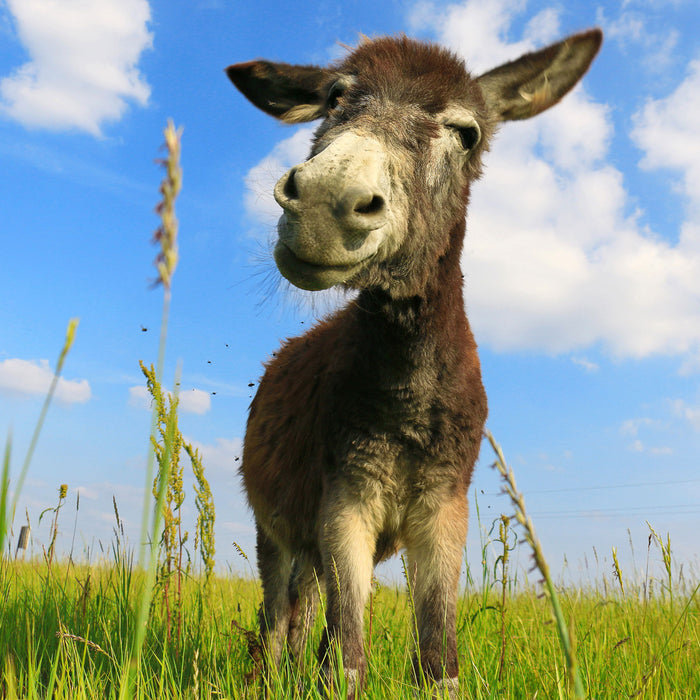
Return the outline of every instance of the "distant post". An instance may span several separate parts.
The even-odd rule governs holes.
[[[21,527],[19,536],[15,555],[15,559],[16,559],[21,549],[24,555],[29,544],[30,536],[30,526],[26,525]]]

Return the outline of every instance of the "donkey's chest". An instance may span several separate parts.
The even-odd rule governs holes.
[[[392,433],[369,432],[352,440],[348,445],[336,444],[334,459],[327,460],[326,498],[332,499],[349,497],[354,502],[362,505],[363,516],[374,528],[376,539],[374,558],[376,562],[386,559],[406,545],[408,534],[416,523],[428,522],[443,503],[453,499],[456,494],[463,492],[470,467],[458,443],[469,438],[448,439],[433,428],[419,424],[404,426]]]
[[[400,493],[408,493],[428,487],[434,478],[445,479],[444,475],[459,470],[461,462],[460,443],[467,438],[461,428],[462,421],[451,406],[455,402],[444,400],[449,387],[441,384],[436,372],[425,370],[418,376],[407,377],[404,381],[389,384],[378,381],[358,392],[352,392],[330,413],[327,434],[325,463],[330,472],[351,477],[356,483],[364,478]]]

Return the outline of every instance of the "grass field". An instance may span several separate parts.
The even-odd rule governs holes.
[[[4,560],[0,570],[0,651],[3,698],[123,698],[145,577],[115,545],[112,561],[93,566]],[[561,604],[576,641],[578,662],[588,698],[698,698],[700,694],[700,605],[690,590],[668,592],[667,581],[647,581],[630,586],[624,594],[607,584],[608,592],[577,589],[559,590]],[[185,576],[178,596],[171,587],[166,607],[163,588],[156,591],[132,698],[257,698],[262,680],[248,684],[245,677],[253,670],[245,630],[254,630],[260,591],[253,579],[214,577],[207,586],[202,578]],[[466,698],[568,698],[566,673],[548,600],[534,589],[514,590],[512,581],[496,581],[490,567],[482,573],[486,587],[468,585],[460,599],[458,618],[462,687]],[[411,674],[412,624],[410,600],[403,588],[377,587],[367,611],[366,642],[369,664],[366,698],[418,698]],[[319,619],[307,650],[306,669],[300,676],[290,665],[272,681],[270,697],[322,697],[316,689],[314,648],[323,621]]]

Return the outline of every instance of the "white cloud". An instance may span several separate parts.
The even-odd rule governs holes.
[[[681,232],[665,231],[663,237],[649,230],[627,189],[623,174],[609,157],[613,126],[610,110],[579,87],[554,108],[533,120],[503,125],[486,160],[485,177],[473,187],[464,260],[467,302],[478,339],[501,351],[528,349],[559,353],[601,346],[614,356],[642,358],[655,354],[682,355],[687,367],[700,350],[700,124],[695,117],[700,111],[700,64],[693,63],[683,84],[669,98],[648,103],[635,120],[634,139],[645,152],[643,166],[679,168],[691,212]],[[522,36],[514,42],[508,38],[515,16],[525,8],[525,0],[472,0],[443,8],[426,2],[417,6],[410,20],[415,27],[434,30],[438,41],[465,55],[468,64],[478,73],[562,36],[556,9],[544,9],[527,22]],[[274,151],[248,174],[248,211],[269,223],[280,214],[271,197],[272,185],[283,169],[305,157],[309,129],[279,144]],[[266,182],[261,173],[271,173]]]
[[[189,441],[195,448],[199,450],[206,473],[212,471],[230,475],[231,477],[235,477],[242,453],[243,449],[243,441],[239,438],[216,438],[215,444],[207,444],[194,440]]]
[[[629,419],[623,422],[620,428],[620,433],[623,435],[636,437],[638,435],[640,428],[657,428],[661,427],[660,421],[645,417],[640,418]]]
[[[548,114],[524,127],[506,124],[489,155],[485,179],[474,187],[468,226],[469,231],[464,264],[467,277],[467,293],[474,323],[480,337],[500,350],[527,348],[557,352],[571,351],[603,342],[614,355],[640,357],[657,353],[684,354],[694,351],[700,342],[700,255],[649,234],[639,223],[638,218],[625,215],[630,202],[620,171],[602,160],[582,157],[572,169],[573,154],[581,147],[575,136],[567,140],[552,122],[567,118],[566,102]],[[606,130],[591,130],[590,153],[606,154]],[[560,133],[562,141],[538,155],[538,144],[549,141],[552,133]],[[601,106],[591,121],[600,121],[605,109]],[[585,96],[571,96],[572,107]]]
[[[198,389],[182,389],[179,394],[179,410],[186,413],[193,413],[199,415],[203,415],[207,413],[211,407],[211,398],[208,392]],[[137,385],[129,388],[129,405],[136,408],[150,410],[152,405],[152,399],[146,387],[141,385]]]
[[[245,200],[245,206],[248,213],[255,219],[268,226],[274,227],[281,213],[281,209],[274,199],[273,192],[274,186],[281,176],[291,167],[305,160],[308,156],[314,127],[301,127],[291,136],[279,142],[267,156],[249,171],[245,178],[246,189]]]
[[[669,18],[661,16],[652,17],[639,11],[627,10],[624,4],[618,19],[608,20],[602,7],[598,9],[596,21],[604,30],[607,39],[617,41],[624,52],[631,48],[642,49],[640,61],[649,69],[656,72],[661,72],[668,69],[673,60],[675,49],[678,43],[679,35],[678,31],[669,27]],[[658,33],[648,28],[650,23],[654,27],[659,29]]]
[[[54,377],[54,372],[50,369],[48,360],[30,361],[19,359],[8,359],[0,362],[0,393],[7,393],[25,395],[40,395],[45,396],[48,392]],[[60,377],[58,381],[54,395],[55,399],[63,403],[85,403],[91,399],[91,390],[87,380],[70,380]]]
[[[620,427],[620,434],[627,437],[634,438],[633,442],[628,446],[628,449],[635,452],[649,454],[655,456],[666,456],[674,454],[674,449],[669,446],[650,446],[640,438],[640,434],[655,433],[664,433],[668,431],[670,426],[668,422],[646,417],[625,420]],[[679,413],[678,406],[673,404],[674,412]]]
[[[591,361],[584,357],[572,357],[572,362],[577,365],[581,367],[588,373],[596,373],[599,369],[599,365],[596,363]]]
[[[145,106],[151,90],[137,68],[141,53],[152,45],[152,36],[146,28],[151,16],[148,0],[7,0],[8,7],[14,18],[20,40],[28,52],[30,60],[0,82],[2,109],[7,115],[28,127],[62,130],[76,128],[99,136],[103,122],[119,119],[125,111],[129,99]]]
[[[450,5],[446,7],[428,2],[418,3],[409,17],[409,25],[415,30],[432,29],[439,37],[439,42],[464,56],[471,71],[477,75],[499,64],[514,59],[540,45],[557,39],[559,35],[558,9],[546,8],[531,18],[520,41],[512,43],[505,40],[514,16],[525,9],[528,0],[471,0],[465,3]]]
[[[635,115],[632,137],[636,143],[645,153],[640,165],[646,169],[668,168],[680,171],[682,179],[682,189],[687,198],[690,209],[692,229],[683,232],[697,237],[695,242],[700,250],[700,201],[700,119],[700,57],[689,64],[685,78],[672,94],[662,99],[649,100],[641,111]]]
[[[203,415],[207,413],[211,407],[211,398],[209,393],[198,389],[182,390],[179,396],[179,408],[184,412],[193,413],[199,415]]]
[[[98,491],[92,487],[84,486],[76,486],[73,490],[77,492],[81,499],[85,499],[95,501],[99,496]]]
[[[659,447],[649,447],[640,440],[635,440],[629,447],[628,449],[635,452],[649,454],[655,456],[669,456],[674,454],[673,448],[667,446]]]
[[[135,408],[150,410],[152,399],[145,386],[137,385],[129,388],[129,405]]]
[[[700,406],[693,406],[684,401],[679,399],[672,402],[672,407],[675,414],[676,415],[686,420],[696,431],[700,431]]]

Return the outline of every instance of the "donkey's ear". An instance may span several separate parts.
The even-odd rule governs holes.
[[[232,82],[253,104],[268,114],[289,123],[311,121],[324,115],[326,111],[325,88],[331,77],[331,71],[313,66],[299,66],[258,60],[229,66],[225,71]]]
[[[477,79],[480,85],[488,106],[500,121],[525,119],[536,115],[557,103],[584,75],[601,46],[603,35],[598,28],[568,37],[562,41],[491,70]]]

